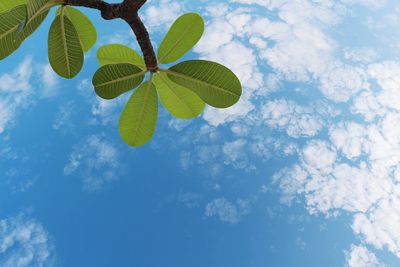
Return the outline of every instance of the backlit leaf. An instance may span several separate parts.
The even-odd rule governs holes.
[[[179,59],[187,53],[200,39],[204,31],[204,21],[198,14],[194,13],[187,13],[178,18],[173,24],[160,45],[158,52],[158,59],[161,64],[174,62]]]
[[[146,70],[146,66],[144,61],[142,57],[134,50],[126,46],[118,44],[111,44],[100,47],[97,53],[97,58],[100,65],[116,64],[121,63],[130,63],[139,67],[144,70]]]
[[[154,133],[158,115],[158,99],[156,90],[152,82],[149,81],[144,83],[132,94],[121,115],[119,123],[119,132],[124,142],[131,146],[140,146],[145,144],[150,140]]]
[[[12,9],[17,6],[21,5],[25,5],[27,2],[27,0],[1,0],[0,3],[0,13],[2,13],[6,11],[8,11]]]
[[[184,119],[188,119],[196,117],[204,110],[205,104],[203,100],[198,96],[194,93],[188,89],[181,86],[175,83],[168,78],[167,74],[163,73],[157,73],[154,78],[154,82],[162,104],[171,114],[178,118]]]

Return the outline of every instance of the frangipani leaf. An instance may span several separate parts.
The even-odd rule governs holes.
[[[156,90],[152,82],[149,81],[144,83],[133,93],[128,102],[121,115],[119,123],[119,132],[124,142],[131,146],[140,146],[145,144],[150,140],[154,133],[158,115],[158,99]]]
[[[144,61],[142,57],[134,50],[126,46],[118,44],[111,44],[100,47],[97,53],[97,58],[100,65],[116,64],[121,63],[130,63],[139,67],[144,70],[146,70],[146,66]]]
[[[8,11],[12,9],[17,6],[21,5],[25,5],[27,2],[27,0],[1,0],[0,3],[0,13],[2,13],[6,11]]]
[[[121,64],[105,65],[99,68],[95,74],[92,81],[95,88],[96,94],[102,98],[107,99],[111,99],[115,98],[124,93],[138,86],[143,80],[146,72],[134,65],[127,63],[119,63]]]
[[[36,30],[46,17],[48,12],[45,12],[35,17],[27,23],[25,27],[20,32],[20,27],[21,23],[25,23],[26,15],[26,5],[18,5],[10,10],[0,14],[0,60],[5,58],[18,49],[22,42],[30,35]]]
[[[233,72],[221,64],[209,61],[199,60],[190,60],[178,64],[172,67],[168,70],[160,70],[167,73],[169,78],[176,83],[195,92],[201,99],[211,106],[219,108],[225,108],[231,106],[237,102],[241,96],[242,90],[241,84],[239,80]]]
[[[66,7],[64,11],[66,15],[74,25],[79,37],[82,47],[85,52],[89,51],[94,45],[96,43],[97,37],[97,33],[95,27],[87,16],[77,9],[69,7]]]
[[[24,20],[26,14],[26,10],[25,5],[21,5],[14,8],[7,12],[1,13],[0,16],[0,60],[8,56],[20,46],[21,42],[16,34],[18,27],[22,20]]]
[[[178,18],[173,24],[160,45],[158,52],[158,59],[161,64],[165,64],[173,62],[179,59],[187,53],[200,39],[204,31],[204,22],[201,16],[195,13],[187,13]]]
[[[60,15],[57,15],[50,28],[48,39],[48,52],[50,64],[57,74],[65,78],[73,78],[79,73],[83,65],[84,57],[82,48],[77,31],[71,21],[61,9]]]
[[[40,14],[41,14],[50,10],[50,8],[62,2],[61,0],[28,0],[27,3],[27,21],[32,20],[32,19]]]
[[[188,89],[181,86],[175,83],[168,78],[167,74],[163,73],[157,73],[154,78],[154,83],[158,93],[160,97],[161,102],[166,109],[173,115],[178,118],[183,119],[190,119],[198,116],[205,108],[205,104],[203,100],[198,96],[194,93]]]

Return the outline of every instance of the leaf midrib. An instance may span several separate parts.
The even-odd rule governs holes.
[[[181,41],[182,41],[186,34],[190,29],[194,23],[193,24],[187,25],[183,33],[180,38],[176,40],[176,41],[169,51],[160,59],[160,62],[163,62],[165,59],[166,58],[172,53]]]
[[[64,16],[64,11],[65,7],[62,7],[61,9],[60,16],[60,20],[61,34],[64,50],[65,53],[64,54],[65,57],[68,74],[70,77],[71,75],[71,69],[69,60],[69,56],[67,43],[65,33]]]
[[[174,89],[172,89],[172,88],[168,82],[169,81],[165,81],[164,77],[161,76],[163,75],[159,75],[159,76],[164,83],[172,92],[178,99],[186,108],[190,112],[192,116],[194,116],[197,114],[189,107],[191,106],[187,105],[185,101],[183,101],[183,99],[176,93]]]
[[[229,94],[235,96],[240,97],[240,95],[225,89],[212,84],[208,83],[204,81],[198,80],[189,76],[173,71],[164,69],[160,69],[160,71],[168,73],[172,75],[174,75],[193,82],[202,84],[208,86],[212,87],[218,90]]]
[[[126,76],[119,78],[115,80],[110,81],[103,83],[98,84],[95,86],[99,87],[106,86],[111,84],[120,82],[131,79],[131,78],[135,78],[139,76],[143,75],[148,71],[141,71],[141,72],[133,74],[133,75]]]
[[[138,132],[140,125],[142,125],[143,116],[145,107],[148,104],[150,104],[146,101],[149,95],[150,90],[152,86],[152,81],[147,82],[149,83],[148,87],[146,87],[145,91],[146,91],[144,95],[142,104],[140,110],[139,114],[138,119],[136,122],[135,128],[134,131],[134,136],[133,140],[134,142],[137,140]]]
[[[105,56],[101,59],[104,63],[104,61],[109,62],[113,62],[110,64],[115,64],[126,63],[135,65],[139,67],[143,70],[143,69],[147,67],[146,66],[142,64],[136,64],[138,63],[132,64],[135,62],[130,61],[126,60],[128,61],[118,61],[114,59],[110,56],[110,57]],[[106,65],[111,65],[109,64],[103,64]]]

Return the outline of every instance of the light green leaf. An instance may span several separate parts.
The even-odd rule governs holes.
[[[126,63],[120,63],[122,64],[107,65],[100,67],[95,74],[92,81],[95,88],[96,94],[102,98],[107,99],[111,99],[115,98],[124,93],[136,87],[143,81],[146,71],[141,70],[140,68],[134,65]]]
[[[66,7],[64,12],[66,16],[70,19],[74,26],[78,34],[82,47],[85,52],[89,51],[95,44],[97,39],[97,33],[95,27],[87,16],[77,9],[70,7]],[[60,13],[61,8],[59,8],[56,14]]]
[[[134,50],[126,46],[118,44],[111,44],[100,47],[97,53],[97,58],[100,65],[116,64],[121,63],[130,63],[135,65],[139,67],[144,70],[146,70],[146,66],[144,61],[142,57]]]
[[[156,90],[152,82],[150,81],[144,83],[133,93],[128,102],[121,115],[119,123],[119,132],[124,142],[131,146],[140,146],[145,144],[150,140],[154,133],[158,115],[158,99]]]
[[[48,52],[50,64],[56,73],[65,78],[73,78],[79,73],[83,65],[84,58],[82,49],[78,34],[74,26],[67,16],[61,11],[60,15],[57,15],[50,28],[48,39]]]
[[[180,63],[172,67],[168,70],[160,70],[167,73],[169,78],[176,83],[195,92],[201,99],[211,106],[219,108],[225,108],[231,106],[237,102],[241,96],[242,90],[241,84],[239,80],[231,70],[220,64],[213,62],[201,60],[193,60]]]
[[[40,14],[28,22],[24,28],[21,33],[19,30],[21,23],[24,23],[26,16],[26,5],[19,5],[6,12],[0,13],[0,60],[5,58],[18,49],[22,42],[30,35],[36,30],[46,17],[48,12],[44,12]]]
[[[178,118],[183,119],[190,119],[196,117],[204,110],[205,106],[204,101],[200,99],[197,95],[188,89],[181,86],[171,81],[165,73],[157,73],[154,78],[154,82],[162,104],[171,114]]]
[[[187,13],[178,18],[173,24],[160,45],[158,52],[158,58],[160,63],[164,64],[173,62],[179,59],[187,53],[200,39],[204,31],[204,22],[201,16],[195,13]]]
[[[25,5],[27,2],[27,0],[1,0],[0,3],[0,13],[2,13],[6,11],[8,11],[12,9],[17,6],[21,5]]]

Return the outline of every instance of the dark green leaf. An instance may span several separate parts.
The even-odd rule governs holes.
[[[146,71],[141,70],[140,68],[134,65],[126,63],[120,63],[122,64],[107,65],[100,67],[95,74],[93,78],[93,84],[95,88],[97,95],[105,99],[111,99],[117,97],[122,94],[136,87],[143,81]]]
[[[242,90],[241,83],[234,73],[223,65],[213,62],[201,60],[192,60],[180,63],[172,67],[168,70],[161,70],[167,73],[169,78],[176,83],[195,92],[203,100],[209,105],[220,108],[225,108],[231,106],[237,102],[241,96]]]
[[[5,58],[15,51],[27,37],[35,31],[43,21],[47,15],[47,12],[42,13],[35,17],[31,20],[21,29],[20,28],[21,22],[25,24],[26,14],[26,5],[18,5],[10,10],[0,14],[0,60]]]
[[[70,7],[66,7],[64,11],[66,15],[74,25],[77,32],[84,51],[86,52],[90,50],[96,42],[97,38],[97,33],[95,27],[87,16],[77,9]],[[57,12],[58,15],[61,9],[60,7]]]
[[[83,65],[84,55],[77,31],[72,23],[61,9],[60,15],[57,15],[50,28],[48,40],[48,52],[50,64],[56,73],[65,78],[73,78],[79,73]]]

